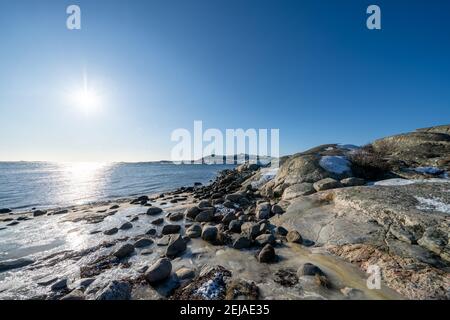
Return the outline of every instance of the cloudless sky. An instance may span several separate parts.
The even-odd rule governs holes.
[[[450,1],[391,0],[387,1],[275,0],[165,0],[128,1],[1,0],[0,13],[0,160],[109,161],[139,161],[168,159],[175,143],[170,141],[170,133],[177,128],[193,129],[193,120],[202,120],[205,128],[280,128],[280,153],[291,154],[324,143],[343,143],[364,144],[383,136],[410,131],[417,128],[450,123]],[[88,77],[88,83],[102,98],[101,111],[86,116],[67,96],[82,85],[84,70]],[[382,30],[371,31],[366,28],[366,10],[369,4],[379,4],[382,14]],[[66,29],[66,7],[71,4],[80,5],[82,13],[82,30]]]

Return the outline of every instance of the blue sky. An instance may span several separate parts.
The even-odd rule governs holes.
[[[193,129],[193,120],[202,120],[205,128],[280,128],[280,153],[290,154],[324,143],[343,143],[364,144],[379,137],[450,122],[450,1],[342,1],[254,0],[62,1],[17,1],[2,1],[0,13],[0,160],[109,161],[138,161],[168,159],[174,143],[170,141],[170,133],[177,128]],[[102,97],[101,110],[88,116],[75,107],[68,96],[83,83],[85,70],[91,87]],[[380,5],[382,13],[382,30],[371,31],[366,28],[366,7],[371,4]],[[66,27],[66,6],[78,4],[82,11],[82,30],[69,31]]]

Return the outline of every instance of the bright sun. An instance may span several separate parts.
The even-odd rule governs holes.
[[[79,110],[86,114],[92,114],[98,112],[101,107],[102,103],[102,99],[98,92],[91,87],[88,83],[88,79],[86,71],[84,73],[83,86],[79,90],[71,92],[70,97],[71,103]]]
[[[76,92],[72,94],[72,100],[75,106],[82,111],[86,113],[93,113],[97,112],[101,105],[101,100],[99,95],[93,90],[87,89],[86,88]]]

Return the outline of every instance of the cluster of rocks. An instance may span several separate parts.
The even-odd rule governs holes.
[[[256,263],[277,265],[280,260],[280,248],[300,245],[307,247],[316,245],[366,270],[371,265],[379,265],[383,270],[383,282],[405,297],[423,299],[448,299],[448,269],[450,261],[450,223],[448,217],[450,202],[447,182],[419,183],[409,182],[405,185],[375,186],[368,184],[371,174],[364,174],[364,165],[372,171],[370,160],[381,159],[390,171],[379,175],[422,179],[444,174],[450,170],[450,126],[440,126],[378,140],[365,148],[360,156],[367,152],[375,153],[358,163],[354,155],[359,152],[357,147],[333,144],[320,146],[301,153],[279,159],[280,167],[272,179],[267,179],[265,168],[255,164],[246,164],[222,172],[207,186],[200,183],[153,197],[143,196],[131,200],[131,204],[145,207],[145,214],[151,217],[151,228],[144,234],[130,239],[126,237],[111,244],[114,248],[111,253],[92,262],[81,270],[85,283],[69,287],[66,279],[52,279],[51,288],[60,299],[81,299],[87,296],[97,299],[130,299],[136,286],[150,286],[166,297],[177,299],[214,299],[259,298],[258,285],[233,278],[230,271],[220,266],[204,266],[197,275],[197,270],[184,267],[174,271],[172,261],[186,254],[192,241],[204,241],[205,245],[224,246],[250,253]],[[144,255],[153,253],[152,249],[143,249],[155,245],[162,254],[144,268],[140,278],[115,280],[105,287],[88,290],[89,279],[113,266],[127,267],[131,256],[137,253]],[[279,270],[275,275],[275,282],[287,286],[296,285],[301,277],[313,277],[318,284],[326,289],[334,287],[328,276],[317,266],[305,262],[297,271]],[[132,229],[139,217],[135,216],[121,225],[102,231],[106,235],[112,235]],[[182,211],[175,211],[165,214],[163,209],[151,202],[158,201],[159,205],[182,203],[192,199],[191,205]],[[87,219],[88,223],[97,223],[116,212],[116,205]],[[19,260],[0,264],[0,271],[29,265],[34,261]],[[346,298],[360,298],[362,294],[359,290],[345,287],[340,290]],[[420,166],[439,166],[443,170],[421,170],[411,170]],[[31,216],[37,217],[49,213],[36,209]],[[12,210],[0,208],[0,214],[9,214]],[[7,216],[8,222],[15,223],[19,222]]]
[[[117,246],[109,256],[102,257],[82,270],[83,277],[90,278],[103,271],[119,264],[127,264],[128,258],[141,248],[155,244],[159,247],[165,247],[163,255],[144,269],[140,285],[144,282],[158,290],[162,290],[165,296],[186,297],[197,299],[221,299],[225,297],[233,298],[242,295],[251,298],[258,298],[258,288],[254,283],[238,282],[218,275],[225,275],[231,273],[219,266],[213,266],[213,271],[196,273],[193,269],[182,268],[174,272],[171,260],[184,255],[191,239],[200,239],[212,245],[228,246],[237,250],[246,250],[255,255],[255,260],[260,263],[274,263],[278,262],[277,247],[286,242],[309,245],[313,242],[304,240],[296,230],[289,231],[282,227],[273,225],[269,220],[272,216],[284,214],[284,209],[280,205],[260,195],[257,190],[242,184],[258,170],[253,166],[243,166],[233,170],[229,170],[219,175],[215,181],[208,186],[195,185],[192,189],[183,188],[157,197],[159,202],[186,198],[180,194],[192,193],[195,202],[183,212],[174,212],[165,215],[166,219],[160,216],[165,210],[149,203],[149,198],[139,197],[131,202],[134,204],[148,207],[146,214],[155,218],[149,223],[159,227],[160,233],[154,228],[132,242],[126,239],[125,243]],[[133,285],[132,281],[118,280],[95,293],[95,299],[129,298]],[[133,227],[132,222],[125,222],[120,226],[104,231],[104,235],[111,235],[121,231],[125,231]],[[204,283],[210,281],[224,287],[213,295]],[[81,297],[79,289],[70,291],[70,298]],[[185,220],[185,229],[175,222]]]

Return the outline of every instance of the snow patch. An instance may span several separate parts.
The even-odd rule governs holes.
[[[412,180],[408,179],[396,178],[392,178],[394,179],[389,179],[378,181],[373,183],[373,185],[378,186],[398,186],[414,184],[415,182]]]
[[[224,283],[223,279],[224,275],[222,273],[218,272],[217,272],[212,279],[209,280],[204,283],[196,290],[195,294],[200,296],[207,300],[212,300],[219,299],[223,293],[224,291]]]
[[[340,174],[351,171],[350,167],[350,163],[345,156],[323,156],[319,162],[319,165],[324,169],[329,172]]]
[[[257,181],[253,181],[251,184],[254,189],[258,189],[259,188],[271,180],[277,175],[279,168],[261,168],[260,171],[260,177]]]
[[[394,179],[389,179],[383,180],[368,184],[368,185],[383,186],[398,186],[414,184],[425,183],[450,183],[449,179],[438,178],[424,179],[419,179],[415,180],[398,178],[392,178]]]
[[[442,202],[441,199],[437,198],[432,198],[432,199],[415,196],[415,197],[419,202],[420,204],[416,206],[417,209],[424,210],[428,210],[437,211],[445,213],[450,214],[450,205]]]

